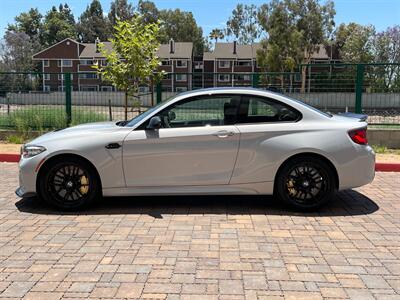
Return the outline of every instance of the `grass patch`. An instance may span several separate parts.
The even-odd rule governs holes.
[[[371,147],[373,148],[375,153],[380,154],[391,154],[400,155],[400,149],[390,149],[385,146],[379,145],[372,145]]]
[[[31,107],[16,110],[10,113],[10,115],[0,115],[0,127],[12,127],[17,129],[17,131],[44,131],[54,129],[63,128],[67,126],[67,117],[64,108]],[[76,125],[84,123],[102,121],[106,121],[107,117],[106,115],[74,108],[72,110],[72,116],[71,125]]]
[[[27,140],[24,136],[20,135],[11,135],[6,137],[6,141],[7,143],[16,144],[22,144],[26,142]]]
[[[67,116],[63,108],[33,107],[16,110],[7,115],[4,114],[0,115],[0,128],[14,128],[18,134],[7,137],[7,142],[12,143],[23,143],[29,140],[29,133],[35,131],[40,134],[48,131],[67,127]],[[71,126],[85,123],[103,121],[107,121],[107,117],[106,115],[80,109],[72,108],[72,115]]]

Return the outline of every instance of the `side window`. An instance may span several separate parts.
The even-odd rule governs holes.
[[[259,97],[247,97],[242,100],[239,110],[238,119],[238,123],[252,123],[275,122],[283,122],[296,121],[300,118],[300,114],[294,109],[288,106],[277,101]]]
[[[164,128],[195,127],[204,126],[213,126],[234,124],[236,120],[237,107],[240,101],[240,96],[216,95],[214,96],[210,96],[191,99],[180,102],[167,108],[158,114],[162,120]]]

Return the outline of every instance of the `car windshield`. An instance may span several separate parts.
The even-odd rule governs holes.
[[[125,127],[132,127],[134,126],[158,109],[161,106],[175,98],[175,96],[171,96],[173,97],[170,97],[166,100],[162,102],[161,102],[154,106],[150,108],[144,112],[138,115],[126,123]]]

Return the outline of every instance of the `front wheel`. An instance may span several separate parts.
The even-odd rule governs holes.
[[[330,200],[336,191],[335,178],[333,171],[327,163],[320,159],[312,157],[297,157],[285,163],[278,173],[275,186],[276,196],[294,209],[306,211],[307,210],[313,210],[319,208]]]
[[[100,194],[100,183],[97,174],[91,165],[83,160],[73,157],[69,157],[67,158],[61,158],[53,160],[49,164],[44,166],[44,170],[40,171],[39,186],[39,194],[44,201],[62,210],[78,210],[87,206],[95,200]]]

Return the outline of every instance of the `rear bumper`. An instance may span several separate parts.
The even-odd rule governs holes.
[[[342,190],[362,186],[368,184],[372,182],[375,176],[375,154],[373,150],[370,146],[357,146],[356,152],[354,154],[353,159],[343,164],[338,168],[339,182],[339,190]]]

